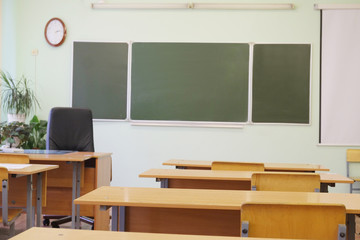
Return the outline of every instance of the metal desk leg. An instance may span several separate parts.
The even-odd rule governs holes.
[[[33,177],[32,175],[28,175],[27,178],[27,203],[26,210],[27,214],[26,225],[27,229],[28,229],[34,226],[33,220],[34,220],[33,212],[32,209],[33,209],[32,204],[32,183]]]
[[[125,230],[125,206],[120,206],[119,209],[119,231],[124,232]]]
[[[119,207],[117,206],[112,206],[112,210],[111,223],[111,230],[114,231],[118,231],[118,221],[119,211]]]
[[[36,220],[36,226],[39,227],[41,226],[42,207],[42,181],[43,173],[38,173],[37,176],[37,188],[36,197],[37,202],[36,204],[37,208],[36,215],[37,213]]]
[[[72,227],[73,229],[77,228],[76,229],[80,228],[80,209],[79,205],[75,205],[74,202],[74,200],[80,196],[80,189],[81,169],[81,162],[73,162],[73,174],[72,193]]]
[[[168,188],[168,179],[166,178],[162,178],[164,179],[160,179],[161,183],[161,188]]]
[[[347,239],[350,240],[355,240],[355,214],[349,214],[345,215],[347,216]]]

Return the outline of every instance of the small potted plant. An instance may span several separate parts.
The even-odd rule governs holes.
[[[2,106],[4,110],[8,113],[8,122],[17,121],[21,122],[25,122],[25,118],[39,105],[38,101],[33,91],[29,86],[29,80],[23,76],[18,80],[13,79],[10,74],[2,71],[0,73],[0,78],[2,81],[2,92],[1,96]]]
[[[30,133],[29,137],[27,141],[23,147],[27,149],[45,149],[46,147],[46,141],[45,137],[47,132],[47,121],[45,120],[39,120],[37,116],[35,114],[31,120],[30,119],[29,125],[30,129]]]
[[[19,148],[23,146],[28,140],[30,135],[30,130],[31,130],[29,125],[22,122],[18,122],[14,121],[15,122],[4,122],[0,123],[0,126],[1,144],[5,145],[2,147],[5,148]]]

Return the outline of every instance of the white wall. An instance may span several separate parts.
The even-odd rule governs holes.
[[[139,179],[138,174],[147,169],[161,167],[162,161],[172,158],[215,160],[236,160],[270,162],[291,162],[321,164],[340,174],[346,175],[345,147],[330,147],[318,146],[319,118],[319,62],[320,40],[320,12],[313,9],[313,3],[341,3],[341,0],[334,1],[324,0],[315,2],[299,0],[277,1],[295,3],[296,10],[239,11],[181,10],[94,10],[90,8],[91,0],[34,0],[30,1],[12,0],[3,0],[3,12],[9,10],[7,19],[12,19],[13,29],[3,25],[3,67],[15,69],[18,75],[24,74],[34,80],[36,75],[37,89],[42,108],[37,114],[42,118],[46,118],[52,106],[70,106],[70,92],[72,44],[73,40],[110,41],[174,41],[205,42],[303,42],[313,44],[311,98],[312,117],[310,126],[259,125],[236,129],[176,127],[146,127],[132,126],[127,122],[95,122],[95,143],[96,151],[113,152],[113,185],[122,186],[159,186],[151,179]],[[48,45],[44,38],[44,28],[47,21],[54,17],[59,17],[65,22],[68,32],[67,39],[61,47],[55,48]],[[338,184],[336,188],[330,190],[337,192],[348,192],[348,185]],[[39,49],[39,54],[36,58],[30,55],[33,49]],[[5,59],[15,58],[16,61],[5,64]],[[131,2],[127,0],[113,0],[113,2]],[[250,2],[239,0],[226,2]],[[347,1],[358,4],[359,0]],[[266,0],[252,2],[275,2]],[[140,2],[154,2],[149,0]],[[176,2],[187,2],[182,0]]]

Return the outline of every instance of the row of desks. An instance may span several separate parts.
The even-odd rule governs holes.
[[[346,207],[346,211],[348,220],[348,239],[354,239],[355,227],[355,214],[360,214],[360,195],[354,194],[322,193],[285,192],[218,190],[180,189],[158,188],[137,188],[115,187],[101,187],[75,200],[75,204],[88,205],[96,205],[105,210],[112,207],[112,230],[136,232],[171,233],[182,234],[210,235],[225,236],[240,236],[240,212],[242,204],[249,202],[320,204],[332,203],[335,204],[342,204]]]
[[[324,167],[320,165],[312,164],[307,164],[287,163],[264,163],[265,171],[283,171],[292,172],[290,171],[297,172],[306,172],[325,171],[329,171],[329,169]],[[164,162],[163,165],[168,166],[174,166],[179,169],[204,169],[209,170],[211,169],[212,161],[192,160],[171,159],[169,160]]]
[[[222,171],[200,170],[186,170],[186,171],[179,169],[151,169],[140,174],[139,177],[150,178],[155,178],[156,180],[161,182],[161,187],[178,188],[203,189],[211,189],[234,190],[251,190],[251,177],[254,172],[248,171]],[[338,174],[330,173],[320,173],[321,188],[320,192],[328,192],[328,186],[335,186],[336,183],[346,183],[351,184],[355,181],[351,179]]]
[[[321,193],[283,192],[220,190],[209,190],[205,188],[214,188],[214,184],[221,182],[221,189],[239,189],[231,187],[242,182],[246,184],[246,189],[250,189],[251,172],[225,171],[207,171],[202,169],[211,169],[211,161],[199,161],[171,160],[164,163],[164,165],[171,165],[183,169],[196,169],[194,170],[166,169],[152,169],[140,174],[140,177],[154,178],[162,182],[162,187],[179,187],[178,189],[162,188],[137,188],[115,187],[103,187],[95,190],[75,200],[75,204],[85,205],[96,205],[105,210],[112,208],[112,230],[119,231],[188,234],[227,236],[240,236],[240,213],[242,204],[249,202],[320,204],[327,204],[332,203],[345,205],[348,221],[348,239],[354,239],[355,227],[355,214],[360,214],[360,196],[351,194]],[[301,172],[330,171],[320,165],[302,164],[265,164],[266,171],[286,171]],[[352,183],[354,181],[338,174],[326,173],[320,173],[321,181],[324,186],[340,183]],[[208,187],[199,186],[199,182],[203,183],[208,182]],[[229,187],[230,182],[236,183]]]

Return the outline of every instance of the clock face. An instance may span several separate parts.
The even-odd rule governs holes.
[[[59,46],[64,42],[66,35],[66,29],[65,25],[61,19],[57,18],[54,18],[49,20],[45,28],[45,37],[48,43],[53,46]]]

